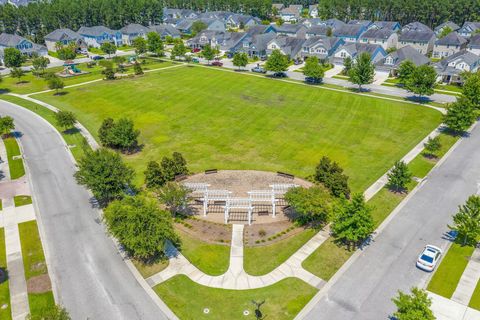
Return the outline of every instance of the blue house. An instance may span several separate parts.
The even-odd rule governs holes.
[[[368,29],[362,24],[346,24],[334,30],[333,34],[334,36],[344,40],[346,42],[358,42],[362,33],[366,31]]]
[[[3,53],[3,49],[8,48],[15,48],[19,50],[22,54],[30,56],[34,54],[37,54],[41,56],[47,55],[47,47],[39,45],[27,39],[17,35],[13,34],[2,33],[0,36],[0,47]]]
[[[79,34],[84,38],[85,42],[88,46],[99,48],[103,43],[108,42],[112,43],[118,46],[122,45],[122,33],[119,31],[115,31],[103,26],[96,26],[92,27],[82,27],[78,30],[78,34]]]

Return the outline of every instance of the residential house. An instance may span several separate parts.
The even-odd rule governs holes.
[[[337,19],[327,19],[329,20],[325,20],[322,24],[326,25],[326,26],[331,28],[332,30],[333,31],[338,29],[346,25],[345,22],[342,21]]]
[[[465,22],[462,27],[458,30],[458,33],[462,36],[466,38],[469,38],[476,33],[479,33],[480,31],[480,22]]]
[[[364,25],[360,24],[345,24],[337,29],[333,30],[333,35],[342,39],[347,42],[358,42],[362,33],[366,31],[366,27]]]
[[[348,42],[343,45],[339,46],[333,55],[333,63],[339,65],[343,65],[344,59],[348,57],[354,60],[361,54],[365,52],[370,53],[372,63],[375,63],[385,58],[387,54],[383,47],[377,44],[361,43],[348,43]]]
[[[282,20],[286,22],[297,22],[301,16],[302,11],[304,6],[300,5],[291,5],[287,7],[282,9],[281,8],[279,15]]]
[[[182,9],[168,8],[164,8],[163,11],[163,17],[164,21],[167,19],[194,19],[198,17],[198,13],[193,10],[189,9]]]
[[[373,29],[371,28],[380,29],[388,29],[396,32],[401,30],[401,26],[399,22],[393,21],[374,21],[370,26],[369,24],[368,29]]]
[[[122,35],[120,31],[115,31],[103,26],[95,26],[91,27],[82,27],[77,31],[81,35],[88,46],[99,48],[103,43],[108,42],[115,44],[116,46],[120,46],[122,43]]]
[[[426,55],[433,50],[435,40],[435,36],[434,32],[430,30],[431,31],[420,29],[406,29],[404,28],[398,39],[398,48],[402,48],[402,47],[410,45],[421,53]]]
[[[467,46],[467,50],[475,54],[480,55],[480,33],[471,37]]]
[[[226,22],[226,26],[227,28],[238,29],[246,29],[253,26],[257,25],[259,23],[259,19],[249,15],[237,14],[233,14],[227,18]]]
[[[324,25],[324,22],[319,18],[309,18],[305,19],[302,19],[298,22],[304,25],[308,28],[310,28],[313,26]]]
[[[40,56],[44,56],[48,54],[48,51],[46,47],[35,43],[23,37],[14,34],[0,33],[0,47],[2,50],[6,48],[15,48],[19,50],[23,54],[29,56],[36,54]]]
[[[132,45],[134,40],[139,37],[142,38],[146,39],[146,34],[150,31],[148,27],[145,27],[139,24],[132,23],[127,25],[120,29],[120,31],[122,35],[122,43],[126,45]]]
[[[437,72],[438,76],[438,81],[446,83],[452,83],[459,84],[463,83],[463,79],[461,75],[464,72],[475,72],[479,70],[480,62],[480,56],[477,55],[469,51],[463,50],[446,58],[435,64],[435,68]]]
[[[192,38],[187,41],[187,46],[194,48],[202,48],[207,45],[209,45],[214,48],[220,46],[224,41],[225,36],[226,38],[226,33],[212,30],[206,30],[199,32],[196,36]]]
[[[256,25],[248,28],[245,32],[251,36],[253,36],[259,34],[263,34],[272,32],[273,33],[275,34],[275,30],[273,26],[271,25],[263,25],[259,24],[261,25]]]
[[[312,18],[317,18],[318,16],[318,5],[314,4],[316,5],[309,5],[309,16]]]
[[[297,60],[301,58],[301,52],[303,44],[305,41],[305,39],[296,38],[283,35],[278,35],[270,41],[267,45],[266,51],[269,56],[271,52],[278,49],[283,54],[287,55],[291,59]]]
[[[307,39],[311,37],[320,36],[328,36],[330,32],[331,34],[331,29],[325,25],[316,25],[311,27],[306,30],[306,36],[305,36]]]
[[[334,52],[338,49],[338,47],[345,44],[344,40],[335,37],[319,36],[314,36],[308,38],[303,44],[301,54],[301,58],[305,59],[309,57],[314,56],[321,60],[324,60],[330,58]]]
[[[402,32],[410,31],[427,32],[432,32],[433,34],[433,30],[424,24],[419,22],[413,22],[406,25],[402,28]]]
[[[435,27],[434,31],[437,37],[440,35],[448,28],[448,30],[452,31],[456,31],[460,29],[460,27],[456,24],[450,21],[447,21]]]
[[[57,52],[57,44],[61,44],[64,46],[71,45],[69,44],[74,43],[76,47],[79,51],[87,48],[87,46],[81,35],[74,31],[64,28],[66,29],[57,29],[52,32],[48,34],[44,37],[45,43],[48,51]]]
[[[282,35],[299,38],[305,38],[307,29],[304,25],[300,24],[283,24],[279,26],[273,24],[273,29],[276,34],[278,35]]]
[[[467,40],[461,36],[454,30],[447,35],[442,38],[435,41],[432,58],[440,59],[445,58],[454,54],[466,48]]]
[[[188,35],[192,33],[192,27],[194,23],[194,22],[199,21],[203,22],[207,27],[206,30],[222,32],[226,31],[225,23],[223,21],[216,18],[201,18],[199,19],[183,19],[178,22],[175,26],[175,28],[184,34],[188,34]]]
[[[386,50],[392,48],[396,48],[398,41],[398,33],[393,30],[389,28],[384,28],[378,29],[374,28],[370,28],[360,36],[360,43],[378,44],[382,46]]]
[[[158,33],[161,37],[163,40],[167,37],[177,38],[181,38],[181,34],[179,30],[170,25],[164,24],[160,25],[154,25],[149,27],[150,31]]]
[[[353,25],[361,25],[365,27],[365,29],[367,29],[372,25],[372,21],[368,20],[351,20],[346,24]]]
[[[281,10],[285,8],[284,4],[282,3],[273,3],[272,5],[272,9],[277,11],[279,14]]]
[[[407,60],[411,61],[417,66],[425,65],[430,63],[430,59],[424,55],[419,52],[418,50],[411,46],[407,45],[388,54],[384,59],[380,60],[376,63],[376,68],[382,71],[390,71],[391,76],[395,76],[398,69],[401,63]]]
[[[272,32],[268,33],[256,34],[252,35],[248,34],[233,46],[230,48],[229,52],[233,53],[238,52],[242,52],[246,53],[250,57],[266,57],[268,53],[267,52],[268,43],[278,36]]]

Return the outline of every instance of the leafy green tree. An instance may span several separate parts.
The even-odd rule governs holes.
[[[49,89],[54,90],[55,90],[55,94],[58,95],[60,89],[61,91],[64,87],[64,83],[62,79],[55,75],[48,77],[47,81]]]
[[[76,58],[76,47],[74,43],[72,43],[66,46],[61,45],[63,46],[58,47],[57,51],[57,55],[59,59],[64,61],[67,60],[72,60]]]
[[[132,44],[135,49],[136,54],[141,55],[147,52],[147,41],[142,37],[138,37],[134,39]]]
[[[426,320],[434,320],[436,319],[432,312],[430,308],[432,303],[425,290],[424,290],[415,287],[411,289],[411,294],[407,294],[402,292],[403,291],[398,291],[398,297],[392,299],[397,308],[397,310],[393,315],[395,319],[400,320],[415,320],[419,319]]]
[[[124,195],[128,187],[132,185],[132,181],[135,171],[123,163],[121,156],[117,153],[104,148],[93,151],[88,151],[84,157],[78,163],[79,170],[75,173],[75,177],[78,183],[85,186],[91,190],[99,204],[103,206],[116,199],[121,199]]]
[[[480,73],[476,72],[477,73],[473,73],[465,74],[465,80],[462,89],[463,96],[471,105],[475,110],[480,110]]]
[[[202,50],[202,56],[206,59],[208,64],[210,64],[210,61],[214,59],[215,55],[215,52],[213,48],[208,44],[204,46]]]
[[[37,58],[33,58],[32,61],[33,73],[37,76],[42,75],[45,70],[50,62],[48,58],[44,57],[35,57]]]
[[[374,229],[374,223],[372,215],[372,208],[366,204],[365,200],[362,194],[353,194],[351,201],[347,201],[343,196],[333,209],[333,219],[332,230],[335,237],[347,244],[349,248],[353,247],[354,248],[370,236]]]
[[[134,71],[135,75],[140,75],[144,74],[143,70],[141,66],[138,62],[135,62],[134,67]]]
[[[102,145],[107,147],[108,146],[111,144],[110,135],[112,129],[115,125],[115,121],[111,118],[107,118],[105,119],[104,119],[99,129],[98,133],[99,139]]]
[[[457,133],[461,134],[465,132],[475,121],[476,117],[474,109],[471,105],[466,99],[460,98],[455,102],[449,105],[447,112],[444,116],[443,122],[446,124],[449,129]]]
[[[430,156],[435,157],[436,157],[436,154],[441,148],[440,136],[437,136],[433,138],[429,137],[426,143],[424,143],[425,153]]]
[[[295,219],[297,222],[303,225],[313,222],[324,223],[326,222],[331,212],[331,206],[332,200],[328,191],[322,185],[316,185],[309,188],[299,187],[289,189],[284,197],[286,201],[292,208],[296,214]]]
[[[75,124],[77,120],[75,115],[73,112],[67,111],[59,111],[55,113],[55,118],[58,125],[66,130],[67,129],[74,127]]]
[[[181,43],[176,43],[172,49],[171,54],[171,59],[173,60],[182,57],[184,57],[187,51],[187,50],[183,42],[179,42]]]
[[[410,60],[406,60],[401,63],[400,64],[397,73],[397,77],[400,83],[405,85],[408,82],[417,66]]]
[[[177,152],[173,152],[172,154],[172,158],[174,166],[174,170],[175,176],[184,174],[185,175],[189,173],[187,165],[187,162],[181,153]]]
[[[12,78],[17,78],[17,83],[19,83],[22,76],[23,77],[25,73],[20,67],[12,67],[10,71],[10,74]]]
[[[303,73],[306,77],[314,78],[316,82],[321,82],[324,76],[324,70],[317,57],[312,56],[312,57],[307,58],[304,68]]]
[[[268,58],[265,65],[266,70],[271,71],[275,73],[279,73],[284,72],[288,69],[289,61],[288,57],[286,55],[282,54],[280,50],[276,49],[272,51],[272,52]]]
[[[9,135],[15,128],[14,120],[12,117],[8,116],[3,116],[5,117],[0,117],[0,131],[2,134],[3,135]]]
[[[4,51],[4,63],[7,68],[11,68],[15,67],[18,68],[24,63],[26,59],[24,55],[18,49],[14,48],[5,48]]]
[[[348,198],[350,194],[350,189],[348,185],[348,176],[343,173],[343,169],[336,162],[332,162],[327,156],[323,156],[320,161],[316,168],[314,179],[317,182],[322,184],[330,191],[333,196],[338,197],[344,196]]]
[[[449,26],[445,26],[447,27],[444,27],[441,33],[439,34],[438,39],[442,39],[443,38],[447,35],[451,33],[453,31]]]
[[[164,204],[168,209],[172,215],[174,217],[185,212],[188,203],[190,191],[189,189],[182,185],[172,181],[168,181],[162,186],[157,190],[157,196],[160,202]]]
[[[234,66],[238,67],[239,68],[245,68],[248,63],[248,57],[246,53],[238,53],[238,52],[234,54],[232,62]]]
[[[428,96],[433,94],[437,75],[435,70],[432,66],[428,65],[423,65],[415,68],[405,84],[407,89],[411,92],[420,96]]]
[[[408,168],[407,164],[403,161],[397,161],[394,166],[387,175],[388,177],[388,181],[387,186],[391,189],[397,192],[407,191],[407,184],[411,182],[412,178],[412,175]]]
[[[115,54],[117,50],[117,48],[114,43],[109,42],[105,42],[101,44],[100,49],[104,52],[110,57],[111,54]]]
[[[117,66],[121,66],[120,65],[125,63],[126,61],[126,60],[125,56],[116,56],[112,58],[112,62],[116,64]]]
[[[116,237],[126,251],[133,257],[142,261],[151,261],[160,257],[164,257],[167,241],[178,243],[179,239],[174,230],[171,215],[167,212],[160,209],[158,202],[154,199],[139,195],[135,196],[128,196],[120,200],[113,201],[104,211],[104,220],[107,226],[109,233]]]
[[[147,45],[148,51],[152,52],[158,56],[163,56],[164,52],[164,45],[162,40],[159,34],[155,32],[149,32],[147,35]]]
[[[163,176],[162,169],[159,163],[155,161],[151,161],[149,162],[148,162],[146,170],[144,171],[145,179],[145,183],[146,187],[150,189],[154,188],[158,188],[165,184],[165,180]]]
[[[204,30],[208,27],[203,21],[197,20],[196,21],[192,23],[191,30],[193,35],[195,35]]]
[[[67,310],[64,308],[58,305],[54,305],[54,306],[47,307],[40,310],[37,314],[33,315],[29,314],[26,319],[29,320],[71,320],[71,318]]]
[[[458,232],[458,236],[462,241],[463,245],[469,245],[476,246],[480,235],[480,196],[476,195],[473,195],[469,197],[464,205],[459,206],[459,210],[453,217],[453,225],[447,225],[452,230]]]
[[[349,72],[349,77],[351,82],[358,85],[360,91],[363,85],[372,83],[374,78],[374,71],[375,71],[373,63],[371,61],[371,57],[368,52],[364,52],[360,54],[357,60],[353,65]]]
[[[115,71],[112,66],[106,66],[103,71],[102,71],[105,76],[105,80],[115,80],[116,78]]]
[[[342,74],[348,76],[350,71],[351,70],[353,66],[353,62],[351,58],[352,57],[347,56],[343,61],[343,67]]]

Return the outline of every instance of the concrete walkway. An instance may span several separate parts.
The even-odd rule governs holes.
[[[167,280],[176,275],[181,274],[188,276],[192,281],[205,286],[217,288],[241,290],[254,289],[269,286],[286,278],[292,277],[296,277],[319,289],[326,283],[325,281],[302,268],[301,263],[320,246],[329,236],[329,232],[328,228],[319,232],[286,261],[268,274],[260,276],[253,276],[246,273],[243,268],[243,225],[234,225],[232,229],[232,242],[229,268],[225,274],[218,276],[212,276],[205,274],[188,261],[178,250],[171,245],[167,248],[167,253],[170,257],[169,266],[164,270],[154,275],[147,279],[147,283],[152,287]]]
[[[468,305],[478,282],[480,279],[480,249],[476,248],[474,251],[462,275],[454,293],[453,294],[451,300],[460,303],[464,305]]]
[[[430,292],[427,293],[432,300],[432,304],[431,308],[437,320],[480,320],[480,311],[467,307],[467,306],[454,301],[435,294]]]
[[[0,181],[8,181],[11,179],[10,175],[10,171],[7,159],[8,159],[5,145],[3,139],[0,138]]]

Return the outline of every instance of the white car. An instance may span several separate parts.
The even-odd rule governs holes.
[[[430,272],[434,270],[439,260],[442,253],[441,249],[435,246],[431,245],[426,245],[423,251],[419,256],[417,261],[416,266],[422,270]]]

